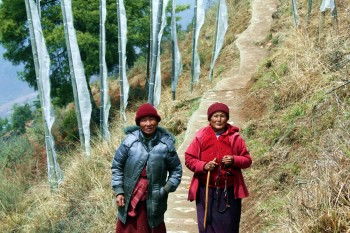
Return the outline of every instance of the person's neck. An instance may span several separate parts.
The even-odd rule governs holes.
[[[145,133],[141,131],[143,136],[146,140],[152,139],[155,135],[157,133],[149,134],[145,134]]]
[[[214,131],[216,135],[220,135],[226,131],[226,127],[224,128],[219,130],[215,130],[214,128]]]

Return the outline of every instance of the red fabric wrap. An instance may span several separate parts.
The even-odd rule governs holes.
[[[145,167],[141,173],[139,180],[136,185],[133,191],[128,212],[128,215],[133,217],[137,215],[136,208],[136,207],[140,200],[141,201],[145,201],[146,199],[147,194],[148,182],[147,177],[146,170]]]

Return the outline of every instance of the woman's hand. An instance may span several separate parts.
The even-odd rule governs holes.
[[[217,165],[219,165],[215,162],[216,160],[215,158],[213,161],[209,161],[209,162],[205,164],[204,169],[207,171],[211,170],[210,171],[214,170]]]
[[[125,206],[124,199],[124,194],[120,194],[118,195],[117,195],[116,199],[116,203],[118,207],[124,207]]]
[[[233,164],[234,162],[234,156],[230,155],[226,155],[222,158],[222,162],[224,166],[228,166]]]

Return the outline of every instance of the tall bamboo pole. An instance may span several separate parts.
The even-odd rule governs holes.
[[[332,12],[331,13],[333,26],[337,36],[338,34],[338,17],[337,4],[337,0],[334,0],[334,8]]]
[[[103,82],[104,77],[103,52],[104,52],[103,43],[104,38],[103,21],[103,2],[105,2],[105,0],[100,0],[99,10],[100,18],[100,23],[99,32],[100,36],[99,45],[99,63],[100,83],[100,130],[100,134],[102,138],[106,138],[104,136],[104,102],[105,104],[104,93],[105,88],[104,85],[104,80]]]
[[[127,32],[126,29],[127,25],[126,18],[126,14],[123,0],[117,0],[117,7],[118,29],[118,45],[119,67],[119,73],[120,79],[119,77],[120,87],[120,115],[122,119],[122,120],[126,121],[125,109],[127,105],[128,96],[129,90],[129,86],[128,81],[126,75],[126,54],[125,56],[126,48],[126,36]]]
[[[298,27],[299,25],[299,20],[297,12],[297,4],[296,0],[292,0],[292,8],[294,20],[295,26]]]
[[[194,78],[194,64],[195,56],[196,40],[196,36],[197,12],[197,0],[195,0],[194,11],[193,27],[192,48],[192,53],[191,70],[191,76],[190,89],[191,94],[193,90]]]
[[[105,24],[106,14],[106,0],[100,0],[100,30],[99,53],[99,61],[100,83],[100,134],[103,139],[110,142],[110,135],[108,127],[108,118],[110,106],[109,93],[107,71],[106,63],[105,59],[106,49]]]
[[[36,0],[38,12],[40,19],[41,17],[41,10],[40,1],[42,0]]]
[[[33,18],[32,9],[39,6],[34,6],[34,0],[25,0],[25,3],[28,20],[31,42],[33,56],[35,68],[36,78],[38,90],[42,112],[42,116],[44,121],[45,143],[46,148],[47,164],[48,178],[52,193],[56,190],[63,179],[63,174],[60,168],[56,158],[56,154],[54,146],[53,138],[51,132],[51,127],[53,123],[52,111],[50,101],[46,97],[50,98],[50,90],[44,90],[42,81],[49,81],[49,74],[50,60],[47,53],[46,46],[43,48],[39,41],[43,38],[37,38],[35,30],[42,30],[40,29],[35,29]],[[37,8],[38,15],[36,16],[40,24],[40,8]],[[45,54],[39,52],[38,47],[39,45],[41,50],[42,49]],[[35,27],[41,27],[39,24]],[[47,122],[49,118],[50,122]],[[48,80],[43,80],[45,78]]]
[[[121,19],[120,0],[117,0],[117,9],[118,27],[118,49],[119,67],[119,74],[120,90],[121,94],[120,95],[120,108],[121,116],[123,116],[122,112],[123,113],[125,111],[124,106],[124,97],[123,78],[124,75],[123,70],[123,54],[122,52],[123,44],[121,29]],[[125,118],[122,120],[126,120]]]
[[[152,52],[152,57],[151,62],[152,66],[151,71],[151,77],[149,85],[149,90],[148,103],[154,105],[154,91],[155,81],[157,66],[158,50],[158,46],[159,40],[158,35],[160,31],[162,14],[163,3],[162,0],[159,0],[158,4],[157,21],[155,33],[152,33],[154,37],[153,39]]]
[[[151,68],[152,53],[153,41],[153,31],[152,27],[153,23],[153,15],[152,17],[153,11],[152,12],[153,6],[153,2],[154,1],[150,0],[150,17],[149,34],[148,48],[147,55],[147,63],[146,80],[146,89],[148,93],[149,91],[149,87]],[[149,96],[149,93],[148,94]]]
[[[123,49],[122,41],[121,36],[122,38],[121,31],[120,12],[120,0],[117,0],[117,6],[118,28],[118,49],[119,67],[119,74],[120,92],[120,112],[122,113],[124,110],[124,97],[123,80],[123,60],[122,47]]]
[[[175,81],[175,73],[176,65],[175,58],[176,60],[175,53],[175,41],[173,35],[171,41],[172,59],[172,83],[176,82]],[[176,23],[175,9],[175,0],[172,0],[172,17],[171,22],[172,20],[171,26],[172,24],[172,31],[173,29],[173,24]],[[175,90],[172,90],[172,99],[175,100],[176,98],[176,94]],[[176,25],[175,26],[176,28]]]
[[[79,131],[79,136],[81,140],[81,144],[85,147],[85,154],[88,158],[90,155],[90,124],[92,107],[91,102],[91,97],[88,89],[89,85],[86,80],[83,64],[81,58],[77,39],[76,34],[73,23],[73,19],[72,4],[71,0],[61,0],[62,12],[64,22],[64,26],[66,42],[67,46],[68,58],[70,66],[70,70],[72,82],[73,91],[78,123]]]
[[[307,20],[307,25],[309,28],[311,15],[312,7],[312,0],[308,0],[308,5]]]
[[[218,28],[220,12],[220,8],[221,0],[219,0],[217,8],[216,21],[216,25],[215,29],[214,38],[212,54],[211,67],[210,69],[209,80],[212,80],[212,78],[214,67],[214,63],[216,48],[218,33]]]
[[[68,51],[68,57],[70,69],[70,73],[73,91],[74,101],[78,125],[79,137],[81,145],[81,147],[83,147],[85,139],[84,137],[83,130],[81,115],[80,108],[79,99],[77,91],[77,86],[75,78],[75,73],[73,65],[73,61],[70,43],[71,45],[68,29],[68,27],[66,26],[64,28],[66,36],[65,35],[67,49]],[[65,4],[65,0],[61,0],[63,21],[65,26],[66,25],[67,25],[67,13],[64,6]]]
[[[176,5],[175,0],[172,0],[171,25],[171,31],[172,57],[172,81],[171,85],[172,89],[172,99],[175,100],[176,98],[176,90],[180,74],[181,74],[182,70],[182,60],[178,45],[177,33],[176,16]]]

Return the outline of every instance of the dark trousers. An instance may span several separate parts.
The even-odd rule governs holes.
[[[199,233],[239,233],[239,229],[241,213],[241,199],[235,199],[233,192],[233,187],[228,187],[226,196],[222,189],[217,190],[216,188],[209,188],[208,197],[208,211],[206,224],[206,228],[204,231],[204,223],[205,201],[205,184],[200,184],[197,194],[196,206],[197,212],[197,217]]]

